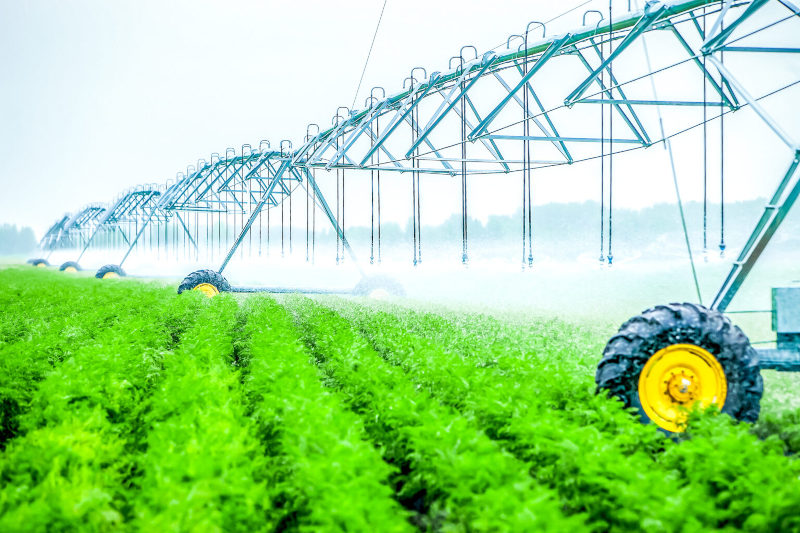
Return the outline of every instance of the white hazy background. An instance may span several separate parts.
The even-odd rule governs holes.
[[[338,106],[351,104],[383,0],[263,2],[250,1],[4,0],[0,4],[0,125],[1,182],[0,221],[32,226],[39,235],[59,216],[91,202],[109,202],[122,190],[139,183],[162,183],[202,157],[266,138],[276,147],[282,138],[300,145],[310,122],[327,125]],[[383,85],[390,94],[399,90],[413,66],[445,71],[447,60],[466,44],[474,44],[481,52],[505,43],[508,34],[523,32],[528,20],[548,20],[584,1],[389,0],[355,108],[361,108],[371,86]],[[755,154],[728,166],[727,200],[768,196],[788,163],[787,151],[748,109],[727,118],[729,152]],[[675,199],[665,154],[650,150],[641,155],[614,161],[621,176],[614,191],[616,206],[641,207]],[[539,172],[535,203],[597,200],[595,163]],[[701,199],[698,137],[675,142],[683,195],[686,200]],[[482,194],[479,203],[470,198],[470,215],[484,221],[490,214],[509,214],[520,208],[516,177],[512,185]],[[585,9],[608,10],[608,1],[595,0],[548,24],[548,36],[579,27]],[[768,103],[789,129],[800,130],[797,91]],[[425,224],[437,224],[459,210],[455,196],[426,211]],[[347,209],[353,223],[368,221],[369,206],[351,202]],[[406,209],[385,210],[384,221],[405,224],[409,215]],[[591,186],[568,186],[570,178],[590,180]],[[628,0],[615,2],[615,16],[625,12]],[[747,140],[736,132],[750,132]]]

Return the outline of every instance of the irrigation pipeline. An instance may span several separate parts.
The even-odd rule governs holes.
[[[462,47],[455,66],[444,73],[435,72],[420,81],[411,72],[410,85],[391,97],[374,98],[374,89],[361,112],[339,107],[330,128],[314,135],[307,129],[306,141],[299,149],[277,152],[243,145],[239,156],[230,148],[224,157],[198,163],[166,191],[169,198],[158,204],[166,219],[163,239],[182,255],[200,257],[194,236],[200,231],[198,211],[206,209],[206,248],[213,249],[215,212],[219,248],[233,240],[232,253],[243,255],[242,239],[247,238],[248,253],[252,254],[252,223],[258,222],[258,254],[262,243],[261,224],[262,208],[267,210],[266,250],[270,255],[270,208],[281,204],[281,254],[285,254],[285,202],[288,198],[288,248],[293,253],[293,190],[300,184],[306,189],[306,259],[314,261],[317,208],[335,227],[337,264],[351,251],[346,238],[346,174],[349,169],[370,170],[370,262],[381,261],[381,171],[411,173],[413,263],[421,262],[421,173],[461,176],[462,264],[469,262],[469,175],[522,172],[522,264],[533,265],[533,170],[600,158],[600,259],[613,263],[614,155],[664,142],[670,157],[676,194],[681,202],[669,139],[699,125],[703,127],[703,190],[704,200],[703,245],[707,248],[708,147],[707,124],[712,119],[720,119],[720,250],[725,246],[724,120],[726,114],[799,83],[797,79],[766,95],[740,103],[724,76],[717,82],[705,67],[708,55],[716,66],[724,60],[725,47],[743,38],[729,39],[732,29],[762,6],[763,2],[728,2],[720,9],[717,0],[697,0],[669,5],[650,3],[643,10],[615,19],[611,1],[607,12],[592,28],[585,25],[574,33],[545,39],[545,23],[530,23],[526,29],[523,46],[503,54],[489,53],[479,56],[473,46]],[[654,71],[647,56],[647,73],[629,76],[624,62],[615,69],[614,60],[627,46],[653,29],[672,33],[686,51],[686,57]],[[590,74],[559,105],[542,106],[531,79],[544,64],[563,56],[580,59]],[[701,102],[659,101],[655,89],[655,74],[686,64],[695,64],[705,74]],[[559,135],[553,114],[571,109],[577,104],[600,104],[600,133],[579,131],[580,138]],[[702,121],[674,132],[666,133],[660,109],[672,105],[702,105]],[[316,185],[316,167],[336,171],[336,206],[332,213]],[[478,102],[470,95],[483,94],[471,87],[496,80],[507,90],[499,102]],[[657,105],[659,138],[652,139],[633,107]],[[644,78],[651,80],[655,100],[631,98],[625,93],[638,90],[634,82]],[[145,218],[137,212],[115,223],[125,232],[137,235]],[[447,116],[451,122],[451,137],[442,143],[434,143],[430,134]],[[702,46],[691,46],[682,35],[678,25],[699,31]],[[513,140],[522,144],[522,161],[506,158],[502,153]],[[730,7],[743,8],[731,24],[722,24],[722,16]],[[532,44],[528,41],[532,24],[542,25],[542,40]],[[428,118],[428,96],[441,96],[437,111]],[[501,114],[507,103],[520,104],[523,114]],[[600,151],[579,151],[580,143],[600,141]],[[706,17],[719,12],[720,18],[710,32],[706,32]],[[404,154],[391,155],[399,142],[406,143],[410,137],[411,145]],[[377,26],[356,92],[357,97],[377,34]],[[599,56],[599,66],[593,67],[583,54],[592,50]],[[720,102],[710,102],[707,94],[708,84],[720,93]],[[560,155],[548,159],[538,146],[554,147]],[[194,217],[181,219],[180,211],[196,212]],[[710,104],[719,105],[719,113],[708,114]],[[778,23],[773,22],[748,34],[752,35]],[[469,47],[475,52],[471,60],[464,56]],[[763,50],[739,46],[755,53]],[[401,131],[409,124],[410,136]],[[152,246],[152,233],[148,233],[148,245]],[[544,133],[536,136],[534,125]],[[368,153],[360,152],[367,143]]]

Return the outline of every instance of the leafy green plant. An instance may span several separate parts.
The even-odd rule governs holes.
[[[761,415],[754,427],[754,433],[760,438],[765,439],[771,436],[779,439],[783,444],[786,455],[797,455],[800,451],[800,409],[796,409],[776,414],[770,413]]]
[[[271,298],[253,298],[244,306],[248,316],[245,332],[248,339],[243,363],[246,374],[244,385],[252,406],[252,414],[269,458],[270,496],[276,504],[273,511],[280,526],[309,531],[354,530],[409,531],[414,529],[405,519],[408,515],[394,499],[389,479],[394,470],[382,461],[380,453],[367,442],[363,422],[343,405],[338,397],[320,383],[318,372],[297,334],[290,315]]]
[[[590,371],[581,363],[580,339],[568,324],[564,326],[571,340],[553,345],[530,340],[530,333],[519,333],[519,339],[513,340],[513,328],[495,323],[494,319],[468,316],[469,327],[408,311],[377,312],[339,300],[325,300],[359,327],[383,356],[422,384],[431,394],[469,417],[513,454],[531,465],[531,476],[557,489],[568,511],[589,513],[589,522],[595,529],[661,530],[723,527],[728,521],[725,513],[731,502],[723,498],[708,497],[706,487],[698,481],[688,483],[681,471],[658,463],[676,444],[660,435],[652,426],[642,426],[614,401],[594,394]],[[479,336],[475,331],[489,331],[500,328],[506,338],[501,344],[491,343],[492,335]],[[547,340],[559,336],[551,334],[553,323],[543,324]],[[725,461],[726,453],[712,453],[709,460]],[[778,508],[765,519],[780,521],[781,512]],[[795,467],[783,463],[783,470],[790,479]],[[767,454],[756,463],[771,464],[774,460]],[[446,338],[446,345],[432,339]]]
[[[383,452],[385,459],[401,468],[402,475],[398,480],[398,495],[406,506],[424,511],[420,519],[425,527],[447,530],[578,530],[582,528],[582,517],[565,518],[552,494],[527,475],[525,466],[501,449],[467,419],[431,397],[418,382],[409,379],[402,370],[385,363],[345,319],[307,299],[296,297],[288,301],[297,318],[298,324],[330,383],[362,417],[371,439]]]
[[[24,411],[19,414],[19,435],[11,441],[0,457],[0,529],[11,531],[89,528],[102,531],[121,525],[129,511],[129,487],[136,468],[130,453],[135,446],[142,402],[148,396],[164,355],[173,341],[173,333],[165,325],[171,316],[190,319],[194,306],[191,298],[178,302],[166,297],[165,290],[144,286],[109,286],[106,294],[93,293],[92,280],[71,280],[59,287],[60,281],[31,274],[29,280],[48,282],[65,301],[62,311],[68,310],[70,301],[78,309],[86,309],[85,315],[70,315],[70,327],[83,333],[73,336],[61,334],[66,342],[77,340],[61,363],[50,367],[44,364],[48,354],[28,353],[19,342],[4,346],[4,356],[39,361],[38,373],[16,390],[18,399],[28,397]],[[52,351],[63,345],[54,334],[36,345]],[[106,311],[104,321],[92,309],[111,304],[113,296],[118,300],[112,312]]]
[[[174,289],[130,280],[109,282],[32,268],[0,270],[0,530],[268,530],[493,531],[566,530],[621,531],[800,530],[800,464],[796,457],[800,422],[787,375],[770,376],[783,383],[782,392],[767,399],[768,410],[754,427],[708,411],[691,415],[688,432],[677,442],[640,423],[616,401],[595,394],[592,374],[607,332],[548,319],[517,322],[474,313],[428,312],[383,304],[369,308],[345,299],[288,297],[279,303],[270,298],[223,295],[209,301],[194,292],[176,296]]]
[[[138,482],[139,490],[135,498],[135,528],[147,531],[198,529],[208,531],[240,531],[270,530],[275,524],[270,522],[272,502],[267,489],[267,461],[253,431],[234,358],[235,332],[238,326],[236,301],[231,296],[221,296],[211,300],[200,312],[195,327],[186,332],[177,350],[165,354],[163,375],[149,404],[145,420],[147,428],[146,448],[136,461],[143,474]]]

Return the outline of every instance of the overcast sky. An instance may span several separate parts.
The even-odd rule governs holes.
[[[328,124],[338,105],[350,106],[383,0],[324,1],[76,0],[0,0],[0,65],[4,74],[0,90],[0,155],[3,165],[0,176],[4,189],[0,197],[0,221],[33,226],[39,235],[58,216],[90,202],[107,202],[125,188],[140,183],[165,182],[189,164],[225,148],[270,139],[274,147],[283,138],[299,144],[309,122]],[[466,44],[475,44],[480,52],[503,43],[509,34],[521,32],[529,20],[547,20],[585,1],[506,0],[490,2],[475,0],[389,0],[356,107],[361,107],[370,87],[383,84],[390,94],[397,91],[413,66],[444,70],[448,59]],[[595,0],[548,25],[549,35],[579,26],[583,10],[607,5],[607,1]],[[516,210],[517,204],[502,197],[487,200],[477,216]],[[585,200],[591,196],[555,186],[538,201]],[[732,187],[733,194],[743,198],[768,194],[774,180],[763,186]],[[766,147],[770,177],[784,168],[788,160]],[[636,194],[619,196],[626,205],[648,204],[666,197],[661,193],[645,198]],[[796,104],[788,116],[798,118]],[[696,187],[686,193],[696,198]],[[628,1],[618,2],[620,12]],[[744,117],[745,128],[753,120]]]

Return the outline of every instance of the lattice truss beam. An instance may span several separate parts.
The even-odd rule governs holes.
[[[461,163],[467,162],[466,173],[484,174],[571,163],[597,156],[599,143],[612,143],[618,151],[646,147],[700,123],[699,107],[723,108],[727,113],[743,106],[741,91],[732,74],[719,68],[718,55],[723,52],[761,54],[798,53],[798,46],[748,46],[772,26],[797,20],[797,8],[789,2],[775,2],[779,7],[760,17],[767,0],[720,6],[719,2],[650,3],[641,11],[609,22],[604,19],[571,33],[531,42],[541,28],[533,28],[525,35],[511,37],[505,53],[490,52],[474,58],[464,53],[451,59],[451,71],[432,73],[424,79],[406,78],[403,92],[383,99],[371,97],[365,110],[334,118],[334,126],[314,136],[297,151],[292,164],[320,168],[382,169],[388,171],[461,174]],[[598,104],[611,105],[618,126],[613,139],[603,138],[599,128]],[[657,58],[669,57],[671,63],[650,65],[643,54],[645,42]],[[520,157],[520,142],[534,143],[536,156],[528,162]],[[667,130],[662,134],[656,107],[669,109]],[[723,11],[728,21],[734,12],[741,15],[721,31],[718,20]],[[697,82],[690,85],[673,82],[687,77]],[[703,100],[704,87],[713,98]]]
[[[276,206],[285,198],[289,196],[302,180],[297,172],[284,163],[289,160],[289,156],[269,149],[268,143],[262,143],[262,148],[256,151],[247,145],[243,147],[240,155],[236,155],[235,149],[229,149],[224,158],[215,153],[211,157],[211,163],[204,160],[198,161],[196,169],[191,167],[186,173],[180,173],[175,184],[169,187],[162,203],[163,208],[169,211],[248,213],[264,199],[264,203],[269,206]]]
[[[414,69],[400,92],[388,97],[376,87],[360,112],[339,108],[329,128],[312,135],[295,151],[287,140],[275,151],[264,140],[256,151],[248,145],[197,162],[164,188],[145,187],[123,194],[116,203],[101,211],[86,211],[55,223],[41,241],[44,248],[63,246],[71,232],[94,235],[101,231],[120,231],[127,243],[137,238],[129,229],[174,218],[189,232],[180,213],[237,213],[247,218],[228,258],[251,226],[258,212],[278,205],[300,185],[309,192],[341,238],[345,237],[313,179],[312,169],[354,169],[458,175],[504,173],[533,168],[574,163],[598,157],[604,146],[617,152],[645,148],[702,123],[702,109],[728,113],[749,105],[795,153],[797,145],[761,107],[760,100],[800,82],[796,68],[771,79],[748,79],[747,72],[736,71],[736,55],[799,56],[798,40],[783,43],[772,29],[792,24],[800,32],[800,9],[788,0],[725,1],[695,0],[680,3],[649,2],[642,10],[609,20],[584,20],[584,26],[563,35],[547,36],[543,25],[530,25],[523,35],[510,36],[505,50],[478,55],[473,47],[465,47],[448,63],[448,71],[427,73],[423,68]],[[603,109],[614,116],[614,136],[610,139],[599,118]],[[793,172],[784,190],[793,190]]]

